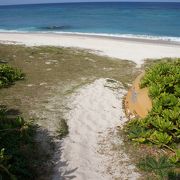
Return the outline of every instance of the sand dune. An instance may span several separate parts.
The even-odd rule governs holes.
[[[0,42],[7,43],[7,41],[16,43],[20,43],[25,44],[31,46],[38,45],[36,46],[42,45],[59,46],[70,47],[74,47],[92,50],[99,54],[122,59],[127,59],[133,61],[138,64],[142,64],[144,59],[149,58],[175,57],[180,57],[180,45],[174,44],[170,42],[166,41],[160,41],[133,39],[102,37],[95,36],[79,35],[57,34],[33,33],[0,33]]]

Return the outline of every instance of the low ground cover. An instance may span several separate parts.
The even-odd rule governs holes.
[[[20,71],[22,70],[16,69],[14,68],[9,65],[5,64],[0,64],[0,88],[5,87],[6,87],[13,84],[15,81],[24,79],[24,74]]]
[[[15,109],[9,109],[1,104],[0,109],[0,179],[33,179],[33,175],[30,169],[30,162],[27,157],[33,152],[33,144],[34,128],[32,124],[26,122],[19,114],[21,113]],[[19,70],[14,68],[9,65],[5,64],[0,64],[0,88],[9,86],[15,83],[15,81],[20,80],[24,78],[24,74]]]
[[[27,156],[33,161],[28,161],[31,166],[31,171],[36,178],[37,179],[42,179],[51,178],[53,168],[55,167],[53,156],[59,151],[59,146],[57,150],[54,141],[54,136],[51,136],[50,131],[55,134],[55,138],[61,139],[68,131],[66,124],[60,121],[64,118],[63,114],[69,110],[66,104],[68,97],[78,89],[87,84],[94,81],[95,79],[106,78],[114,79],[123,83],[126,88],[128,85],[137,74],[138,70],[133,62],[122,60],[109,58],[109,57],[98,56],[89,52],[76,49],[52,47],[29,47],[17,45],[6,45],[0,44],[0,63],[8,63],[13,67],[17,67],[23,70],[27,77],[22,81],[17,81],[14,85],[7,88],[0,88],[0,104],[6,105],[8,108],[20,109],[25,120],[31,119],[41,127],[37,128],[36,134],[41,135],[36,139],[38,144],[33,145],[33,156],[27,153]],[[38,147],[39,152],[36,152],[36,147]],[[23,179],[31,179],[27,177]],[[39,146],[42,144],[43,147]],[[36,161],[40,158],[38,162]],[[36,175],[36,170],[38,174]]]

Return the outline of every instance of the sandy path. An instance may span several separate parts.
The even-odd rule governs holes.
[[[160,42],[154,41],[140,40],[117,38],[113,38],[93,36],[87,36],[58,34],[28,33],[0,33],[0,42],[4,43],[11,42],[16,42],[28,45],[29,46],[33,46],[37,45],[38,46],[42,45],[59,46],[70,47],[74,47],[93,50],[94,51],[98,51],[98,54],[102,55],[106,55],[111,57],[130,60],[138,64],[142,64],[144,59],[151,58],[175,57],[180,57],[180,45],[176,45],[172,43],[165,42],[159,41]]]
[[[125,91],[121,88],[117,82],[108,82],[104,79],[99,79],[93,83],[82,88],[75,93],[71,98],[69,107],[70,106],[71,110],[66,116],[68,122],[70,134],[64,140],[62,144],[62,150],[61,161],[56,165],[55,170],[56,173],[53,178],[55,180],[60,178],[57,172],[61,172],[62,179],[92,180],[105,180],[114,179],[114,175],[116,174],[116,177],[120,177],[120,179],[135,179],[138,177],[138,173],[135,172],[135,167],[129,164],[117,163],[110,164],[113,158],[115,159],[113,153],[109,153],[109,156],[98,152],[101,147],[102,136],[103,138],[110,129],[114,131],[117,126],[121,126],[126,120],[121,104]],[[119,150],[125,158],[122,160],[128,161],[128,157],[121,149]],[[112,171],[115,171],[113,175],[107,172],[107,171],[110,166]],[[110,142],[104,142],[103,149],[110,144]],[[63,163],[68,166],[62,166]],[[112,170],[113,168],[117,170]],[[122,141],[121,139],[118,140]]]

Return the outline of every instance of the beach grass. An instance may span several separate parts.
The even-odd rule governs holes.
[[[88,51],[70,48],[62,48],[45,46],[37,47],[27,47],[20,45],[6,45],[0,44],[0,58],[3,63],[7,63],[14,67],[22,70],[27,75],[23,81],[19,81],[13,86],[1,89],[0,94],[0,104],[8,106],[9,108],[20,109],[24,119],[33,120],[34,124],[40,124],[41,128],[37,129],[38,133],[37,134],[36,140],[39,144],[35,158],[39,160],[36,164],[36,169],[41,168],[45,170],[41,172],[40,171],[36,172],[38,177],[43,179],[45,176],[49,176],[53,167],[49,161],[52,157],[54,152],[54,144],[52,139],[52,135],[56,135],[59,130],[61,137],[68,133],[68,129],[65,123],[60,127],[56,127],[60,120],[64,118],[64,113],[68,110],[65,102],[71,94],[81,87],[97,79],[103,78],[107,78],[122,82],[126,88],[127,86],[135,78],[138,71],[135,66],[136,66],[134,62],[105,57],[96,55]],[[45,171],[48,173],[43,173]]]
[[[0,44],[0,57],[5,61],[16,68],[21,68],[26,75],[26,78],[24,82],[19,81],[16,85],[11,88],[7,89],[2,89],[0,93],[0,97],[4,97],[1,99],[1,103],[6,103],[17,106],[21,105],[23,109],[26,109],[26,113],[30,107],[39,96],[43,102],[48,97],[47,93],[48,89],[52,89],[49,91],[51,95],[51,91],[55,85],[59,85],[60,94],[63,96],[72,92],[79,87],[96,79],[101,78],[109,78],[114,79],[123,83],[127,88],[129,83],[131,83],[138,71],[137,70],[134,63],[130,61],[123,61],[116,59],[96,55],[91,53],[87,51],[69,48],[47,47],[49,46],[35,47],[27,47],[19,45],[6,45]]]

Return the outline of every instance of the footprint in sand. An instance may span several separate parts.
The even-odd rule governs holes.
[[[95,81],[95,82],[80,89],[72,96],[72,100],[69,105],[71,110],[66,116],[68,121],[69,129],[69,134],[62,143],[62,149],[61,162],[67,162],[67,166],[56,167],[61,173],[66,180],[66,172],[72,172],[67,176],[72,176],[78,180],[109,180],[114,179],[113,173],[118,177],[124,177],[121,179],[128,179],[129,170],[129,165],[126,163],[115,162],[116,158],[110,151],[106,156],[98,152],[102,145],[102,150],[107,150],[110,146],[109,141],[104,140],[103,145],[100,142],[100,136],[104,138],[111,128],[114,129],[118,126],[120,126],[127,120],[124,118],[120,122],[120,117],[124,117],[124,111],[121,104],[122,99],[126,91],[121,88],[118,92],[107,87],[105,87],[106,79],[100,79]],[[122,151],[123,157],[121,158],[127,162],[128,158],[127,155]],[[135,172],[133,175],[135,178],[139,176]],[[135,171],[132,166],[131,172]],[[123,170],[122,175],[120,170],[124,169]],[[109,172],[108,169],[109,167],[111,167]],[[118,150],[121,152],[122,150]]]

